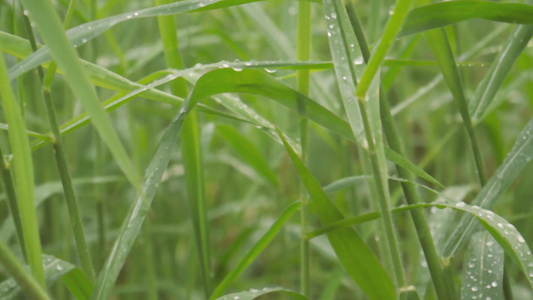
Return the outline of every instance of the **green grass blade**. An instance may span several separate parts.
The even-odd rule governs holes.
[[[75,51],[68,41],[58,17],[51,2],[48,0],[36,2],[24,0],[23,3],[25,8],[29,11],[30,17],[38,29],[42,38],[48,46],[58,65],[65,73],[65,77],[69,83],[72,90],[79,98],[85,110],[91,117],[94,126],[102,138],[108,146],[117,163],[133,186],[139,191],[141,190],[140,181],[130,161],[127,153],[122,145],[108,116],[103,109],[99,101],[95,91],[86,75]]]
[[[260,152],[247,138],[240,134],[237,130],[230,126],[218,125],[217,129],[224,139],[229,142],[234,149],[239,153],[248,164],[256,170],[256,172],[269,182],[275,186],[279,185],[277,177]]]
[[[107,299],[131,248],[140,232],[141,227],[157,190],[163,174],[170,160],[171,155],[178,139],[178,134],[182,126],[185,115],[181,110],[174,118],[165,131],[150,164],[145,171],[143,189],[145,197],[138,196],[129,211],[127,216],[121,226],[119,234],[115,242],[97,279],[94,290],[90,299]]]
[[[445,186],[436,179],[419,167],[395,151],[389,148],[385,148],[386,157],[395,162],[398,166],[410,172],[415,175],[428,181],[442,188]]]
[[[238,293],[234,293],[223,296],[216,299],[217,300],[233,300],[237,299],[242,300],[251,300],[256,299],[264,295],[271,295],[282,294],[287,295],[296,300],[306,300],[310,299],[303,295],[293,291],[287,289],[279,288],[264,288],[262,289],[250,289],[249,291],[245,291]]]
[[[46,300],[50,299],[44,289],[44,282],[42,285],[32,277],[14,255],[3,241],[0,241],[0,262],[4,267],[8,274],[14,279],[10,279],[0,284],[2,295],[0,298],[5,297],[9,294],[15,294],[21,290],[16,286],[15,281],[29,295],[34,299],[42,300]],[[44,279],[44,273],[43,275],[43,281]]]
[[[9,81],[7,77],[6,66],[3,56],[0,52],[0,95],[2,99],[4,113],[9,129],[9,140],[14,159],[17,199],[23,233],[25,251],[27,260],[29,264],[33,275],[35,279],[41,286],[45,286],[45,281],[44,272],[42,264],[42,254],[38,223],[35,209],[33,204],[34,198],[34,179],[33,162],[28,138],[26,134],[26,126],[20,111],[20,107],[16,101]]]
[[[438,63],[444,78],[455,100],[458,109],[460,113],[465,127],[468,134],[475,162],[477,168],[477,172],[481,186],[486,185],[486,177],[484,165],[471,119],[468,109],[466,100],[462,86],[460,77],[456,66],[455,61],[446,33],[442,28],[424,33],[425,34],[426,39]]]
[[[503,291],[504,255],[503,249],[499,246],[492,236],[487,231],[479,232],[473,235],[469,245],[468,258],[464,261],[462,281],[461,299],[471,299],[478,298],[483,299],[500,300],[504,299]]]
[[[67,36],[70,43],[75,46],[81,45],[100,35],[112,27],[123,22],[135,19],[171,15],[201,10],[216,9],[264,0],[215,0],[207,2],[202,0],[187,0],[140,10],[133,12],[129,12],[114,16],[82,24],[67,31]],[[44,47],[16,65],[9,70],[9,77],[13,79],[30,70],[48,61],[54,57],[54,51],[51,46],[47,43],[48,47]],[[31,12],[30,7],[26,7]],[[31,14],[29,18],[34,18]],[[62,64],[58,63],[59,67]]]
[[[474,97],[470,103],[469,107],[469,111],[472,117],[472,122],[477,123],[484,118],[485,113],[491,104],[496,94],[500,88],[509,71],[525,48],[533,35],[533,26],[519,26],[513,30],[506,42],[503,46],[501,51],[495,59],[495,63],[491,67],[477,88]]]
[[[491,209],[495,203],[512,183],[533,157],[533,120],[532,118],[518,136],[513,147],[506,157],[502,165],[498,168],[493,176],[475,198],[472,204],[487,209]],[[470,217],[464,216],[455,230],[450,236],[443,251],[443,255],[447,257],[451,257],[469,240],[471,235],[475,232],[475,221]]]
[[[78,300],[87,300],[89,299],[93,289],[93,286],[89,280],[86,276],[81,270],[76,268],[70,271],[61,278],[64,284],[73,296]]]
[[[349,228],[344,228],[339,230],[328,232],[328,238],[340,261],[354,280],[370,299],[396,299],[395,290],[394,286],[384,269],[372,252],[355,231]],[[310,195],[311,200],[317,208],[321,222],[325,226],[329,224],[343,219],[342,213],[331,203],[326,194],[320,185],[303,164],[294,151],[286,142],[283,136],[279,133],[284,142],[285,147],[303,182]]]
[[[397,0],[394,10],[387,24],[383,34],[371,57],[356,89],[355,95],[361,101],[365,101],[366,99],[367,92],[371,84],[389,49],[396,38],[400,30],[411,7],[413,0]]]
[[[533,13],[533,6],[520,3],[501,3],[489,1],[470,1],[456,1],[442,2],[419,6],[409,12],[407,19],[399,35],[400,37],[454,24],[460,22],[473,19],[483,19],[492,21],[519,24],[533,24],[531,17]]]
[[[234,269],[229,273],[225,277],[219,285],[215,289],[210,299],[219,299],[228,288],[242,273],[262,252],[270,243],[283,227],[284,225],[300,207],[300,203],[296,202],[287,207],[278,219],[270,227],[267,231],[242,258]]]

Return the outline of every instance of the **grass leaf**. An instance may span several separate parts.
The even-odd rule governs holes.
[[[533,6],[520,3],[501,3],[489,1],[452,1],[442,2],[419,6],[409,12],[407,19],[399,35],[400,37],[454,24],[460,22],[473,19],[483,19],[492,21],[519,24],[532,24],[531,14],[533,14]]]
[[[504,300],[503,294],[504,254],[503,250],[489,233],[485,231],[479,232],[473,235],[469,245],[468,258],[464,261],[462,281],[461,299],[471,299],[475,298],[497,300]]]
[[[335,231],[328,232],[328,238],[340,261],[354,280],[370,299],[396,299],[394,286],[384,269],[372,252],[364,242],[354,230],[350,228],[343,228]],[[280,136],[284,142],[285,147],[303,182],[310,195],[311,200],[317,208],[321,222],[325,226],[331,223],[342,220],[343,217],[339,210],[331,203],[326,194],[320,185],[303,164],[294,151],[286,142],[280,131]]]
[[[496,171],[494,175],[478,194],[472,204],[487,209],[491,209],[496,202],[512,183],[528,163],[533,157],[533,120],[532,118],[518,136],[512,149],[508,154],[503,163]],[[453,256],[464,244],[476,230],[476,224],[472,217],[467,216],[463,216],[460,222],[448,239],[444,250],[443,255],[447,257]]]
[[[237,299],[242,300],[251,300],[256,299],[264,295],[275,294],[284,294],[289,296],[293,299],[300,300],[308,300],[307,297],[298,293],[287,289],[279,288],[264,288],[259,290],[257,289],[250,289],[249,291],[245,291],[238,293],[229,294],[218,298],[215,300],[233,300]]]

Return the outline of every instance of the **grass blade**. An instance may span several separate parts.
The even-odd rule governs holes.
[[[70,85],[73,92],[79,97],[85,110],[91,117],[94,126],[102,138],[108,146],[117,163],[133,186],[139,191],[141,190],[140,181],[129,159],[126,151],[122,145],[108,116],[103,109],[99,101],[95,91],[83,69],[76,53],[68,41],[58,17],[51,2],[48,0],[36,2],[23,0],[24,7],[29,11],[31,20],[35,23],[40,33],[42,38],[49,47],[51,53],[54,57],[59,67],[64,70],[66,78]]]
[[[533,35],[533,26],[517,26],[509,36],[507,41],[498,55],[495,59],[495,63],[491,67],[477,88],[474,97],[470,103],[469,107],[469,111],[472,117],[472,122],[477,123],[484,118],[484,115],[513,65],[525,48]]]
[[[64,284],[68,289],[73,296],[78,300],[87,300],[89,299],[93,289],[93,286],[89,280],[81,270],[76,268],[70,271],[61,278]]]
[[[222,281],[215,289],[213,293],[210,297],[210,299],[219,299],[228,288],[242,273],[261,253],[270,243],[283,227],[284,225],[300,207],[300,203],[296,202],[287,207],[280,217],[276,220],[259,240],[255,244],[239,262],[235,268],[229,273],[226,276]],[[233,297],[228,299],[234,299]]]
[[[354,280],[370,299],[396,299],[394,286],[388,275],[372,252],[355,231],[350,228],[345,228],[334,231],[328,232],[328,238],[340,261]],[[342,215],[334,205],[330,201],[320,185],[303,164],[294,151],[286,141],[280,131],[280,136],[284,142],[285,147],[303,182],[310,195],[311,201],[316,205],[321,222],[325,226],[329,224],[343,219]]]
[[[533,157],[533,118],[528,123],[517,138],[512,149],[508,154],[503,163],[496,171],[494,175],[478,194],[472,204],[487,209],[491,209],[495,203],[507,189],[524,168]],[[470,216],[463,216],[459,224],[448,239],[443,254],[446,257],[452,257],[464,244],[476,230],[475,222]]]
[[[178,134],[182,126],[185,115],[181,110],[174,118],[165,131],[150,164],[145,171],[143,189],[144,197],[138,196],[136,200],[130,208],[127,216],[121,226],[119,234],[115,242],[97,279],[94,290],[90,299],[107,299],[130,250],[134,243],[140,231],[143,222],[150,208],[151,203],[154,197],[163,174],[170,160],[171,155],[178,139]]]
[[[217,300],[233,300],[237,299],[242,300],[251,300],[256,299],[264,295],[275,294],[284,294],[289,296],[293,299],[300,300],[309,300],[306,296],[290,290],[281,288],[264,288],[259,290],[257,289],[252,289],[248,291],[245,291],[238,293],[229,294],[216,299]]]
[[[436,179],[419,167],[395,151],[389,148],[385,148],[385,152],[387,157],[388,158],[396,163],[400,167],[410,172],[415,175],[428,181],[442,188],[445,186]]]
[[[0,47],[0,95],[2,99],[4,113],[9,129],[9,138],[10,144],[14,158],[17,198],[23,234],[26,257],[35,280],[44,288],[45,282],[44,272],[42,264],[42,254],[38,223],[35,209],[33,204],[34,198],[34,179],[33,162],[28,138],[26,134],[26,126],[7,77],[6,67],[3,55]]]
[[[499,22],[503,22],[517,24],[532,24],[531,14],[533,14],[533,6],[520,3],[501,3],[489,1],[470,1],[454,1],[434,3],[420,6],[409,12],[407,19],[399,35],[400,37],[454,24],[464,21],[474,19],[482,19]]]
[[[0,240],[0,263],[4,266],[5,270],[14,278],[6,281],[0,284],[3,295],[6,295],[5,291],[10,294],[15,294],[21,290],[15,287],[15,282],[19,284],[19,286],[23,288],[26,293],[32,297],[32,299],[46,300],[50,299],[44,289],[44,285],[38,282],[28,273],[24,267],[10,250],[4,242]],[[43,275],[43,281],[44,279],[44,273]]]
[[[467,299],[480,298],[496,300],[504,300],[503,293],[504,254],[503,250],[489,233],[485,231],[479,232],[473,235],[469,246],[468,259],[466,259],[463,268],[463,274],[461,294],[461,299]]]
[[[71,29],[66,32],[69,43],[76,47],[85,43],[98,36],[117,24],[134,19],[170,15],[201,10],[216,9],[264,0],[211,0],[207,2],[203,0],[186,0],[140,10],[133,12],[129,12],[114,16],[82,24]],[[16,65],[9,70],[9,77],[13,79],[30,70],[50,60],[54,55],[53,47],[47,43],[47,47],[44,47]],[[31,13],[30,7],[25,6]],[[30,16],[30,18],[35,18],[35,16]],[[61,66],[59,61],[57,65]]]
[[[462,86],[460,77],[456,66],[455,61],[446,33],[442,28],[424,33],[426,38],[426,39],[438,63],[444,78],[454,98],[457,106],[462,118],[465,127],[468,134],[475,162],[479,179],[481,186],[486,185],[486,176],[483,162],[475,133],[473,127]]]

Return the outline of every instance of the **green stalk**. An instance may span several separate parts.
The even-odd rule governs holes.
[[[300,195],[301,207],[300,211],[301,229],[300,253],[301,257],[300,266],[300,292],[305,295],[310,295],[310,263],[309,240],[305,238],[308,230],[308,199],[305,194],[305,187],[300,183]],[[307,61],[310,59],[311,45],[311,3],[306,1],[300,1],[298,5],[297,42],[297,60],[302,61]],[[307,132],[308,129],[307,118],[300,116],[300,135],[302,154],[301,161],[305,164],[307,157],[307,141],[308,137]],[[307,96],[309,93],[309,70],[299,70],[297,73],[297,83],[299,92]],[[305,110],[305,105],[299,105],[299,109]]]
[[[4,156],[2,151],[0,148],[0,176],[2,180],[2,186],[6,196],[8,208],[13,218],[19,243],[24,259],[27,260],[25,251],[22,224],[20,216],[19,207],[18,207],[15,189],[12,177],[10,171],[10,167],[9,163],[4,160]]]
[[[439,257],[436,250],[424,211],[420,209],[416,209],[410,211],[422,249],[423,249],[425,256],[439,299],[444,300],[446,299],[453,300],[454,292],[447,288],[446,281]],[[385,91],[381,87],[379,92],[380,98],[380,109],[383,127],[386,138],[391,149],[404,156],[405,150],[394,120],[391,114]],[[353,4],[350,4],[347,10],[357,39],[359,43],[364,61],[368,62],[370,58],[370,52]],[[415,185],[408,182],[414,182],[414,177],[412,173],[400,167],[396,167],[399,176],[410,181],[401,183],[406,200],[410,206],[420,203],[420,199]]]
[[[79,210],[78,201],[74,190],[65,150],[63,144],[51,93],[51,85],[55,75],[56,65],[52,62],[49,70],[45,77],[42,67],[40,65],[37,69],[42,85],[42,91],[48,118],[53,139],[51,143],[54,149],[54,153],[58,169],[62,184],[64,194],[68,209],[71,224],[82,268],[88,279],[93,283],[95,282],[95,274],[90,253],[85,237],[82,219]],[[33,51],[37,51],[37,47],[32,28],[27,17],[24,17],[30,37],[29,38]],[[66,21],[68,21],[72,15],[76,0],[71,0]],[[68,23],[65,23],[64,27],[68,27]]]
[[[208,224],[204,181],[200,140],[199,136],[198,115],[195,109],[188,114],[184,121],[182,129],[182,140],[181,145],[187,192],[193,216],[193,224],[200,261],[205,296],[207,299],[211,295],[213,287],[211,275],[211,269]],[[158,16],[158,21],[167,67],[175,69],[183,69],[184,66],[181,57],[178,45],[177,31],[174,16],[170,15],[168,16]],[[170,87],[173,94],[183,97],[187,96],[187,87],[185,79],[179,78],[170,83]],[[168,0],[155,0],[155,4],[158,5],[169,3]]]
[[[390,210],[390,196],[385,186],[387,178],[381,169],[376,147],[372,133],[365,103],[368,90],[375,76],[396,36],[399,31],[412,4],[412,0],[398,0],[397,4],[373,55],[370,59],[356,88],[355,94],[357,98],[368,146],[367,150],[370,160],[379,201],[380,211],[383,221],[387,242],[391,251],[392,260],[395,277],[399,288],[405,287],[407,282],[404,274],[400,252]]]
[[[4,242],[0,240],[0,261],[5,269],[18,284],[27,295],[36,300],[50,300],[46,292],[40,284],[29,274],[27,272],[25,268],[17,259]]]

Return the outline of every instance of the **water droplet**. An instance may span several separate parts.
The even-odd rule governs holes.
[[[331,13],[331,18],[334,19],[338,18],[337,17],[337,14],[334,12]]]
[[[56,270],[61,271],[63,270],[63,267],[59,265],[57,265],[56,268]]]
[[[275,70],[270,69],[266,68],[265,68],[265,71],[269,73],[274,73],[277,71]]]
[[[138,16],[139,14],[140,13],[136,12],[135,11],[134,16]]]
[[[458,202],[454,205],[457,207],[464,207],[465,205],[466,204],[462,201]]]
[[[327,32],[328,37],[332,37],[330,36],[332,35],[330,31]]]
[[[478,288],[475,286],[470,289],[474,292],[478,291]]]
[[[23,15],[28,16],[29,16],[29,11],[28,10],[24,10],[23,13]]]
[[[525,243],[525,242],[524,238],[520,235],[518,237],[518,241],[521,243]]]
[[[233,70],[239,72],[243,70],[243,68],[240,68],[234,67]]]
[[[501,223],[497,223],[497,226],[502,229],[503,228],[503,224]]]
[[[356,65],[362,65],[363,63],[363,58],[364,57],[360,56],[358,57],[355,59],[354,59],[353,63]]]
[[[499,284],[495,281],[494,281],[491,283],[492,287],[497,287],[498,285]]]
[[[130,19],[132,18],[132,15],[129,15],[125,18]]]
[[[87,41],[86,37],[85,39],[84,37],[82,40],[82,43],[86,43]]]
[[[474,268],[475,266],[475,264],[473,263],[469,263],[468,266],[470,268]]]
[[[346,81],[348,79],[346,78],[348,77],[344,76],[343,75],[342,80]]]

